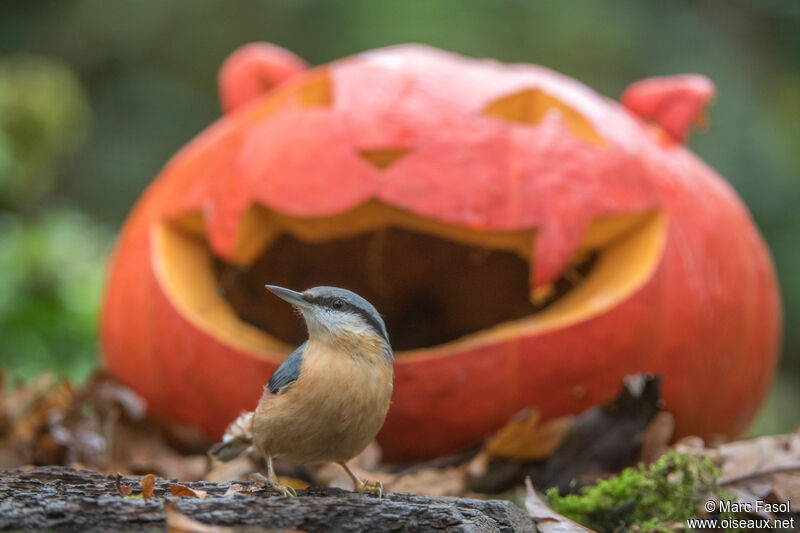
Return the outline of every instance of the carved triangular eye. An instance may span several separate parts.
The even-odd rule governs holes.
[[[360,150],[359,155],[376,168],[383,170],[387,169],[401,159],[411,151],[407,148],[385,148],[383,149]]]
[[[297,89],[297,102],[300,107],[327,107],[331,106],[333,101],[332,86],[329,73],[325,68],[312,75],[301,85]]]
[[[485,108],[484,113],[488,115],[519,123],[534,125],[542,121],[549,112],[555,111],[559,113],[572,134],[594,144],[602,145],[605,141],[584,116],[560,100],[538,89],[527,89],[522,91],[506,96],[492,102]]]

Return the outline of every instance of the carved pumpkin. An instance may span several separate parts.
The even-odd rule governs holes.
[[[384,314],[396,353],[396,384],[392,407],[379,439],[389,460],[407,460],[436,456],[474,445],[523,407],[536,406],[546,418],[577,412],[612,397],[624,375],[645,370],[663,374],[666,408],[676,416],[678,434],[732,435],[746,429],[769,386],[775,365],[781,325],[780,305],[770,256],[744,205],[725,181],[679,143],[714,90],[702,77],[653,80],[631,88],[625,98],[634,113],[571,79],[541,67],[474,60],[420,46],[404,46],[369,52],[309,70],[289,52],[266,45],[251,45],[235,53],[223,67],[220,77],[224,116],[174,156],[137,204],[122,232],[110,270],[102,322],[103,350],[111,372],[146,398],[153,414],[203,427],[214,436],[243,409],[253,408],[268,377],[306,334],[301,320],[262,287],[266,282],[300,290],[321,283],[358,291]]]

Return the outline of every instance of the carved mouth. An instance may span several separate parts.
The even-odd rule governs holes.
[[[287,305],[264,290],[265,282],[300,290],[317,285],[333,285],[351,289],[373,303],[385,319],[394,349],[400,355],[447,346],[495,341],[500,338],[545,332],[592,318],[623,301],[649,280],[659,262],[665,241],[666,221],[662,211],[652,211],[594,219],[571,263],[555,283],[532,290],[529,282],[536,263],[532,253],[536,229],[504,232],[479,231],[437,222],[376,202],[368,202],[350,211],[323,218],[291,217],[256,205],[246,213],[233,259],[227,262],[215,256],[207,243],[201,214],[190,214],[161,225],[153,242],[156,273],[170,300],[191,323],[223,341],[251,353],[281,353],[305,340],[305,326]]]

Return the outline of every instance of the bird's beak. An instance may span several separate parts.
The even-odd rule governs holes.
[[[309,304],[303,297],[302,293],[276,286],[270,285],[264,285],[268,290],[280,298],[296,306],[306,308]]]

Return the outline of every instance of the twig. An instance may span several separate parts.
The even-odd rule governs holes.
[[[727,485],[759,477],[770,474],[800,470],[800,464],[790,464],[788,465],[777,466],[760,470],[755,470],[748,473],[730,477],[728,478],[720,478],[717,483],[720,485]]]

